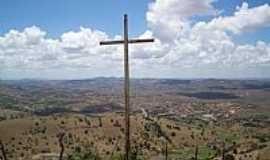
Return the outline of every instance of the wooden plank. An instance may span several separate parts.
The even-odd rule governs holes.
[[[124,40],[118,40],[116,41],[106,41],[100,42],[100,45],[113,45],[124,44]]]
[[[125,80],[125,89],[124,87],[125,93],[125,132],[126,136],[125,143],[125,160],[129,160],[130,150],[130,121],[129,97],[129,63],[128,46],[129,42],[128,35],[128,16],[126,15],[124,15],[124,62]]]
[[[143,43],[154,42],[154,39],[133,39],[129,40],[129,43]]]
[[[115,45],[124,44],[124,40],[116,40],[114,41],[104,41],[100,42],[100,45]],[[154,42],[154,39],[132,39],[127,42],[133,44],[136,43],[143,43]]]

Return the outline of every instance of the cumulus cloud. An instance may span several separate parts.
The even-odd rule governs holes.
[[[247,3],[244,2],[241,7],[238,7],[232,16],[223,17],[215,14],[219,11],[213,7],[214,0],[156,0],[149,5],[149,9],[147,13],[147,22],[150,28],[139,38],[146,38],[153,37],[157,40],[152,44],[132,44],[130,51],[132,70],[136,72],[135,75],[164,77],[181,77],[182,75],[195,76],[199,77],[202,74],[207,76],[216,75],[236,76],[236,71],[249,71],[256,76],[259,71],[269,69],[270,65],[270,43],[259,41],[255,44],[249,44],[240,45],[233,41],[234,34],[238,34],[250,31],[254,31],[263,27],[268,27],[270,23],[270,9],[269,5],[265,5],[249,8]],[[106,39],[122,39],[122,36],[109,37],[105,32],[93,29],[81,27],[79,31],[72,31],[64,33],[58,38],[54,39],[48,38],[45,31],[36,26],[26,28],[22,31],[12,30],[0,37],[0,66],[2,70],[29,70],[37,72],[44,70],[63,70],[70,69],[77,72],[87,69],[90,74],[89,76],[106,75],[121,75],[123,61],[123,46],[99,46],[99,42]],[[208,22],[203,21],[194,23],[191,19],[195,16],[204,16],[207,15],[212,15],[213,19]],[[234,73],[234,75],[228,75],[228,73]]]
[[[51,60],[57,60],[57,56],[59,51],[58,45],[60,43],[56,40],[49,39],[45,39],[46,32],[42,31],[38,27],[34,26],[32,27],[26,28],[21,32],[15,30],[11,30],[2,37],[0,37],[0,54],[4,57],[3,61],[5,66],[9,68],[28,68],[41,67],[40,63]]]
[[[215,14],[217,11],[212,5],[213,1],[200,1],[197,6],[192,3],[198,3],[198,1],[191,1],[157,0],[152,4],[150,6],[147,14],[147,18],[154,35],[164,43],[169,43],[170,48],[166,48],[166,53],[159,62],[168,65],[190,68],[215,66],[217,68],[228,67],[232,66],[239,67],[247,67],[267,64],[269,57],[269,45],[263,42],[260,42],[256,45],[239,45],[233,41],[232,35],[227,32],[240,33],[265,27],[269,25],[270,18],[269,15],[270,9],[268,4],[252,8],[248,8],[248,4],[244,2],[241,7],[237,7],[237,9],[233,16],[212,18],[214,19],[209,22],[198,22],[193,25],[192,26],[190,18],[195,15]]]
[[[88,28],[85,28],[81,27],[79,32],[74,32],[72,31],[65,33],[61,36],[61,40],[62,48],[67,52],[76,54],[76,52],[79,53],[96,54],[100,48],[99,45],[98,46],[100,40],[104,39],[108,39],[108,37],[106,34],[106,33],[99,31],[96,30],[94,31]]]
[[[252,8],[249,8],[248,3],[244,2],[241,7],[237,7],[237,11],[235,12],[233,16],[225,17],[220,17],[213,19],[209,24],[208,22],[208,27],[212,29],[217,29],[230,31],[234,33],[239,34],[244,32],[256,30],[256,29],[264,27],[269,27],[270,25],[270,8],[269,4],[267,4],[260,6]]]
[[[198,15],[206,15],[213,14],[217,13],[212,4],[215,0],[199,0],[201,1],[195,0],[157,0],[155,1],[149,5],[149,10],[147,13],[147,19],[149,26],[157,37],[166,42],[166,41],[170,41],[171,42],[174,38],[176,36],[183,36],[183,32],[188,29],[189,29],[190,25],[188,18]]]

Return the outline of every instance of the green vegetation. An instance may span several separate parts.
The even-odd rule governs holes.
[[[82,154],[78,153],[74,153],[73,155],[68,158],[68,160],[98,160],[101,159],[97,157],[91,153]]]
[[[67,160],[101,160],[101,158],[95,153],[91,151],[90,151],[83,153],[81,151],[78,147],[75,152],[67,158],[69,159]]]
[[[209,160],[213,158],[218,152],[217,150],[214,150],[208,147],[204,146],[200,146],[199,149],[198,156],[199,160]],[[188,159],[194,157],[195,153],[195,148],[186,148],[182,149],[175,150],[169,154],[171,154],[171,156],[181,158]]]
[[[44,98],[42,99],[38,102],[38,103],[42,105],[46,105],[44,106],[48,105],[59,106],[63,106],[68,105],[68,104],[67,100],[56,98]]]
[[[183,148],[185,149],[180,149],[172,151],[170,154],[171,155],[175,155],[177,157],[186,158],[190,158],[194,156],[194,149],[188,148]]]
[[[0,94],[0,106],[4,107],[5,108],[16,108],[16,107],[18,103],[14,100],[10,98],[6,95]]]
[[[264,112],[257,112],[253,113],[255,112],[250,113],[252,112],[248,112],[240,113],[241,118],[242,117],[248,118],[265,119],[270,118],[270,112],[268,111]]]
[[[115,154],[112,158],[112,160],[123,160],[124,158],[122,154]]]
[[[201,147],[199,147],[199,159],[202,160],[208,160],[213,158],[218,153],[217,150],[210,149],[209,147],[203,146]]]
[[[254,135],[254,138],[258,139],[261,143],[269,142],[270,140],[270,133],[256,133],[258,134]]]
[[[150,132],[154,135],[158,137],[163,136],[163,133],[160,126],[157,122],[152,122],[150,123],[146,123],[144,127],[146,131]]]
[[[217,133],[217,135],[218,139],[224,142],[224,141],[227,142],[231,142],[232,144],[232,142],[240,139],[240,135],[237,133],[229,132],[221,131]]]

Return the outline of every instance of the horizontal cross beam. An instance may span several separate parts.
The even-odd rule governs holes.
[[[106,41],[100,42],[100,45],[111,45],[124,44],[125,41],[123,40],[117,40],[113,41]],[[154,39],[132,39],[127,41],[129,42],[127,43],[143,43],[150,42],[154,42]]]

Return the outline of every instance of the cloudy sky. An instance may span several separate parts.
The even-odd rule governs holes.
[[[0,5],[0,79],[18,79],[27,78],[50,79],[78,79],[105,76],[103,77],[115,76],[120,78],[123,74],[123,46],[99,46],[99,41],[109,39],[121,39],[123,26],[123,14],[128,13],[130,21],[130,37],[155,38],[156,42],[152,44],[138,44],[130,46],[131,69],[132,77],[173,78],[270,78],[270,0],[150,0],[46,0],[1,0]]]

